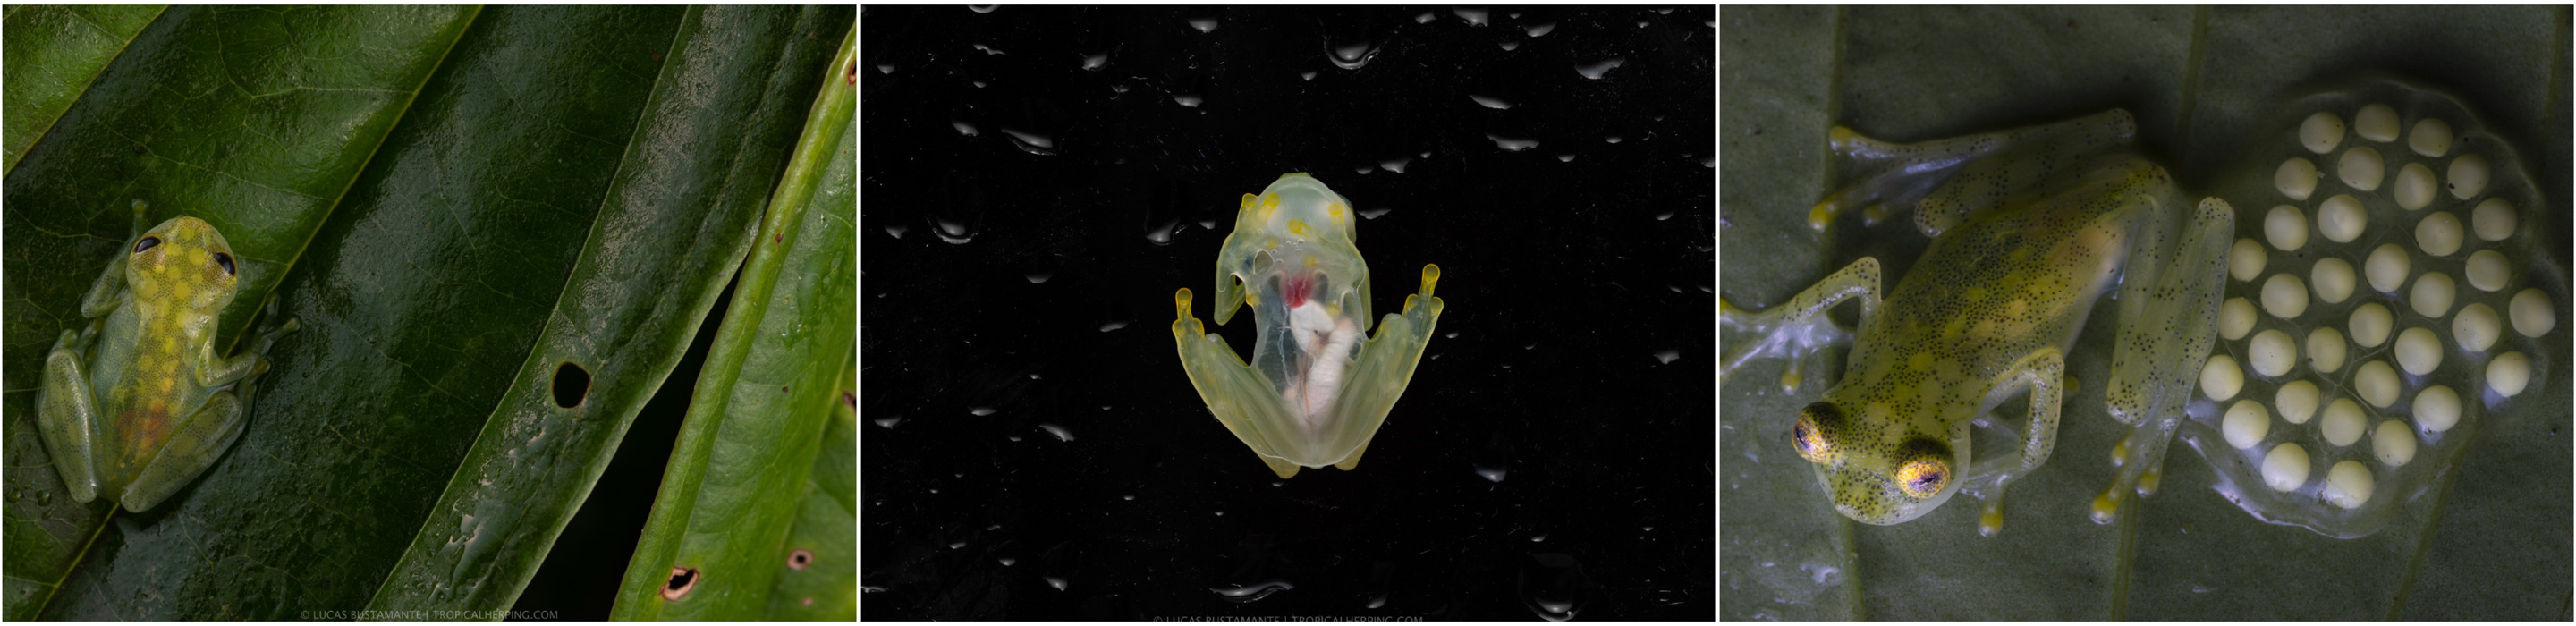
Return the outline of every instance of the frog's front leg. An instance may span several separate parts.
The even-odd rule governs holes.
[[[2052,451],[2061,414],[2065,367],[2063,355],[2056,347],[2046,347],[2024,357],[2008,367],[1996,388],[2001,393],[2010,393],[2018,389],[2027,389],[2029,397],[2029,422],[2024,430],[2017,463],[2009,469],[1978,468],[1980,487],[1962,486],[1983,501],[1983,511],[1980,517],[1979,532],[1986,537],[1997,536],[2002,524],[2002,499],[2004,488],[2014,481],[2031,473],[2046,462]]]
[[[2132,488],[2141,496],[2151,495],[2157,487],[2162,456],[2182,419],[2200,370],[2212,347],[2215,322],[2223,293],[2225,248],[2232,242],[2235,219],[2230,205],[2216,198],[2205,198],[2182,227],[2170,251],[2149,246],[2133,254],[2120,292],[2120,333],[2106,397],[2110,414],[2134,429],[2113,452],[2113,462],[2121,468],[2118,478],[2094,502],[2092,516],[2099,524],[2111,521]],[[2158,225],[2158,235],[2170,232]]]
[[[100,487],[97,468],[93,461],[97,457],[98,413],[83,358],[95,333],[74,331],[66,329],[48,354],[38,397],[38,424],[52,460],[75,502],[87,503],[95,499]]]
[[[1800,384],[1802,356],[1850,334],[1822,314],[1846,299],[1859,298],[1861,307],[1860,322],[1865,326],[1875,315],[1881,299],[1881,268],[1876,258],[1864,257],[1828,276],[1801,292],[1784,305],[1757,312],[1742,311],[1720,298],[1720,319],[1725,325],[1754,333],[1758,338],[1749,343],[1733,342],[1732,348],[1722,347],[1719,375],[1721,379],[1757,356],[1774,353],[1789,357],[1789,367],[1782,377],[1783,387],[1794,391]]]

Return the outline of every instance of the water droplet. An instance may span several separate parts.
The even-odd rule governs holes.
[[[1558,553],[1531,554],[1531,561],[1524,564],[1518,575],[1518,588],[1525,606],[1538,616],[1549,621],[1566,621],[1574,618],[1593,595],[1593,585],[1577,560],[1570,556]]]
[[[1349,70],[1362,69],[1379,51],[1379,47],[1373,42],[1362,41],[1331,46],[1328,52],[1328,60],[1338,67]]]
[[[1511,152],[1523,151],[1536,147],[1540,144],[1536,140],[1508,138],[1491,134],[1487,134],[1488,139],[1494,142],[1500,149]]]
[[[1578,73],[1588,79],[1597,80],[1603,78],[1606,73],[1624,65],[1624,58],[1613,58],[1590,64],[1578,65],[1575,69]]]
[[[1049,137],[1032,133],[1023,132],[1008,128],[1000,128],[1001,132],[1009,136],[1015,146],[1031,154],[1043,156],[1053,156],[1057,154],[1054,141]]]
[[[1279,591],[1293,589],[1294,585],[1285,581],[1268,581],[1247,585],[1224,587],[1213,587],[1208,590],[1219,595],[1221,599],[1236,603],[1246,603],[1259,600]]]

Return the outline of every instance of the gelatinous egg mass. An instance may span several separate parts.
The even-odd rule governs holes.
[[[2559,328],[2565,271],[2540,247],[2557,226],[2527,207],[2547,206],[2513,145],[2451,96],[2390,81],[2296,98],[2273,117],[2246,169],[2225,174],[2213,192],[2237,208],[2236,242],[2222,261],[2228,276],[2215,322],[2217,342],[2197,382],[2205,402],[2181,433],[2220,473],[2221,491],[2254,516],[2342,538],[2373,533],[2405,508],[2436,506],[2437,498],[2417,498],[2457,464],[2419,461],[2452,458],[2490,414],[2532,410],[2531,391],[2554,379],[2545,370],[2567,352]]]

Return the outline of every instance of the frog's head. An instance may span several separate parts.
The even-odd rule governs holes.
[[[127,248],[126,280],[139,300],[169,300],[183,302],[193,311],[219,310],[233,300],[239,280],[239,264],[224,237],[209,223],[193,217],[182,216],[170,219],[148,230]]]
[[[1943,439],[1905,427],[1914,421],[1900,416],[1854,416],[1845,411],[1843,405],[1828,398],[1803,408],[1791,431],[1794,450],[1813,463],[1841,513],[1860,522],[1879,525],[1902,523],[1932,511],[1956,493],[1968,458],[1964,438]]]

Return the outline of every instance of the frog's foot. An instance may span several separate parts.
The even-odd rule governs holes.
[[[2159,486],[2162,458],[2182,418],[2178,412],[2169,416],[2159,416],[2140,423],[2113,449],[2112,462],[2119,471],[2114,481],[2093,503],[2091,517],[2097,523],[2107,524],[2114,520],[2125,507],[2132,492],[2141,497],[2152,495]]]
[[[1759,356],[1789,356],[1790,364],[1782,379],[1783,386],[1792,392],[1800,386],[1802,357],[1828,345],[1845,341],[1852,332],[1832,322],[1823,312],[1846,299],[1859,299],[1863,325],[1877,313],[1880,296],[1880,267],[1876,259],[1865,257],[1830,275],[1796,295],[1786,304],[1758,312],[1746,312],[1720,298],[1720,320],[1725,326],[1753,334],[1753,340],[1726,342],[1721,346],[1720,379]]]

